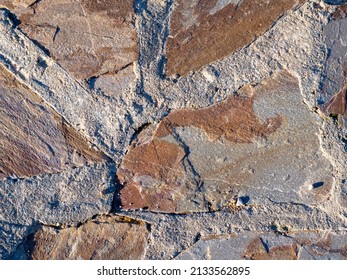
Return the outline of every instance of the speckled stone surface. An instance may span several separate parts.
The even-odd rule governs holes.
[[[151,0],[102,1],[0,0],[0,259],[313,259],[346,259],[347,191],[347,2],[340,0],[291,0],[285,1],[215,0],[211,1]]]

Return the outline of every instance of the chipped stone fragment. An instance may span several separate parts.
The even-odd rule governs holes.
[[[320,107],[323,112],[327,115],[333,116],[337,116],[339,123],[340,127],[344,127],[347,128],[347,83],[346,86],[338,93],[334,96],[326,103]]]
[[[81,166],[89,163],[105,161],[103,154],[91,148],[87,140],[77,132],[59,115],[34,93],[31,90],[17,82],[4,68],[0,67],[0,180],[9,176],[26,177],[47,173],[56,173],[72,167]]]
[[[117,72],[117,74],[111,73],[107,73],[103,75],[90,79],[89,83],[92,89],[100,90],[107,96],[112,97],[116,97],[127,88],[128,88],[135,79],[136,77],[132,65],[131,65]]]
[[[141,259],[144,254],[146,246],[148,233],[145,224],[142,222],[132,223],[134,222],[127,222],[117,217],[99,217],[98,219],[86,222],[80,226],[61,229],[56,229],[48,227],[43,227],[43,229],[35,233],[32,239],[31,258],[38,260],[56,260],[79,259],[88,260],[92,259],[97,260],[132,260]]]
[[[176,74],[185,75],[190,71],[200,69],[202,66],[224,57],[234,52],[250,43],[260,36],[276,22],[280,16],[304,3],[307,0],[260,0],[256,1],[250,0],[231,0],[227,1],[215,0],[194,1],[176,0],[170,23],[170,34],[167,43],[166,53],[168,58],[166,69],[168,74],[172,75]]]
[[[55,60],[72,74],[76,79],[86,79],[106,73],[115,73],[136,60],[138,55],[137,34],[134,25],[134,21],[133,0],[120,1],[106,0],[99,1],[79,0],[46,0],[44,1],[36,1],[24,12],[17,14],[20,21],[19,27],[26,35],[46,49]]]
[[[125,209],[147,208],[152,211],[167,212],[187,212],[216,210],[227,206],[238,197],[247,197],[247,205],[260,205],[280,201],[295,201],[314,204],[327,198],[335,182],[331,174],[332,166],[320,151],[319,130],[319,120],[302,101],[298,80],[287,72],[281,72],[253,87],[247,87],[241,90],[242,95],[231,96],[222,102],[206,108],[195,110],[188,109],[172,111],[157,127],[153,126],[141,134],[125,156],[118,172],[118,178],[124,187],[120,192],[121,206]],[[324,182],[318,188],[311,188],[317,182]]]

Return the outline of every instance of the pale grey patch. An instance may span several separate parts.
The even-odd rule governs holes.
[[[212,15],[216,13],[228,5],[232,3],[233,4],[237,6],[238,5],[242,4],[243,0],[218,0],[214,7],[209,11],[210,15]]]

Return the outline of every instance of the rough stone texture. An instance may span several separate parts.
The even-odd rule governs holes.
[[[78,133],[60,116],[53,110],[41,99],[27,88],[19,83],[0,66],[0,168],[0,180],[9,176],[26,177],[47,173],[56,173],[71,167],[82,166],[88,163],[104,161],[102,153],[90,148],[89,143]]]
[[[133,129],[127,115],[128,114],[127,103],[122,98],[112,99],[105,98],[97,93],[92,91],[88,90],[86,86],[78,82],[74,79],[51,58],[39,48],[14,26],[9,13],[5,11],[0,11],[0,40],[2,43],[0,46],[1,59],[6,69],[17,77],[20,82],[25,84],[47,102],[73,126],[78,131],[86,135],[93,144],[103,149],[106,154],[116,158],[120,156],[123,152],[121,145],[125,148],[133,132]],[[31,54],[24,57],[23,54]],[[131,93],[128,97],[132,97]]]
[[[127,153],[118,172],[121,183],[125,184],[120,194],[122,207],[126,209],[146,208],[152,211],[175,212],[218,210],[235,202],[254,205],[266,203],[273,200],[292,201],[311,204],[328,198],[334,183],[331,164],[320,151],[320,143],[317,136],[320,121],[315,114],[311,112],[303,102],[297,78],[286,72],[276,74],[255,87],[246,86],[235,96],[230,96],[227,100],[205,109],[173,111],[159,124],[152,136],[140,135],[138,141]]]
[[[71,225],[75,225],[90,218],[94,215],[108,213],[111,209],[113,194],[115,189],[114,182],[114,167],[101,163],[95,165],[72,169],[59,174],[47,175],[20,180],[18,179],[9,179],[0,183],[0,222],[14,226],[7,230],[5,226],[0,228],[0,242],[4,244],[0,252],[0,258],[8,258],[13,254],[16,247],[20,244],[20,240],[24,238],[23,234],[27,234],[31,232],[36,228],[37,224],[54,225],[66,224]],[[11,229],[13,230],[12,235],[2,234]]]
[[[137,58],[138,51],[137,44],[137,34],[134,27],[133,18],[134,13],[132,8],[133,0],[119,1],[105,0],[101,1],[59,0],[46,0],[33,2],[26,12],[22,12],[19,16],[21,30],[31,38],[47,49],[53,58],[73,75],[76,79],[85,79],[105,73],[114,73],[134,62]]]
[[[337,7],[331,15],[331,20],[324,28],[324,33],[326,37],[326,47],[328,48],[328,52],[325,65],[325,71],[322,82],[322,91],[318,103],[320,104],[320,108],[325,115],[332,117],[336,119],[336,123],[339,128],[339,137],[345,144],[345,150],[347,151],[346,141],[347,137],[347,122],[346,103],[347,97],[346,93],[347,83],[347,35],[346,31],[347,27],[347,4],[344,4]]]
[[[101,218],[86,223],[76,228],[56,229],[45,227],[41,230],[35,233],[31,240],[27,243],[35,244],[29,249],[32,250],[31,255],[31,259],[42,260],[71,260],[76,259],[91,260],[89,259],[98,260],[141,259],[145,253],[146,243],[148,233],[144,222],[132,223],[123,221],[116,217],[99,217]]]
[[[89,83],[92,89],[101,90],[105,95],[109,97],[113,97],[117,98],[120,92],[125,91],[132,83],[136,77],[134,72],[131,66],[130,66],[118,71],[116,75],[108,73],[95,78],[91,78]]]
[[[331,17],[331,21],[324,27],[324,34],[326,37],[326,46],[329,50],[325,66],[325,78],[323,84],[321,102],[327,101],[343,87],[346,78],[345,78],[347,66],[347,36],[346,32],[347,24],[347,4],[343,4],[345,5],[338,6],[336,10],[332,13]]]
[[[272,0],[268,1],[258,0],[255,5],[253,0],[235,0],[223,1],[219,0],[189,1],[179,0],[175,2],[175,7],[170,22],[170,34],[167,43],[167,73],[170,75],[176,74],[185,75],[192,70],[196,70],[209,63],[224,57],[250,43],[265,32],[276,20],[286,12],[305,2],[305,0]]]
[[[2,84],[0,117],[3,139],[12,139],[20,128],[27,133],[35,152],[26,147],[21,154],[41,156],[50,152],[41,140],[48,139],[47,143],[56,149],[49,162],[30,160],[19,168],[40,167],[42,171],[19,177],[13,174],[0,180],[0,259],[54,258],[82,257],[166,259],[183,258],[210,259],[225,258],[270,259],[344,259],[346,250],[347,199],[345,106],[346,32],[346,1],[338,0],[277,1],[223,0],[204,1],[158,0],[112,1],[36,1],[0,0],[0,63],[5,77],[11,77],[6,86]],[[9,155],[18,145],[6,140],[8,148],[1,146],[3,158],[20,159]],[[137,242],[121,242],[126,233]],[[131,256],[124,254],[133,247],[137,253]],[[56,131],[57,141],[52,141],[50,131]],[[68,164],[56,165],[63,158],[69,159]],[[69,129],[61,129],[62,118]],[[120,218],[125,224],[114,223]],[[84,151],[78,158],[76,151]],[[82,244],[89,244],[85,252]],[[120,245],[122,250],[111,250]]]
[[[313,260],[317,259],[324,260],[328,259],[343,260],[347,260],[347,237],[346,232],[340,232],[336,233],[313,231],[301,231],[288,233],[284,235],[272,233],[266,233],[260,234],[256,232],[246,232],[229,236],[208,236],[204,237],[190,248],[179,255],[177,259],[208,259],[212,260],[235,259],[272,260]]]

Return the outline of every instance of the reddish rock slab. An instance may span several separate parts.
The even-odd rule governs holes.
[[[9,176],[26,177],[47,173],[56,173],[72,167],[81,166],[90,163],[104,161],[105,159],[102,153],[91,148],[87,140],[77,132],[59,115],[34,93],[29,89],[17,82],[4,68],[0,67],[0,180]]]
[[[228,55],[247,45],[252,42],[270,28],[280,16],[306,2],[306,0],[212,0],[193,1],[176,0],[174,3],[174,8],[170,22],[170,34],[168,39],[166,48],[167,60],[166,70],[169,75],[179,74],[180,75],[185,75],[190,71],[194,71],[199,69],[203,66]]]
[[[133,0],[116,1],[110,0],[93,1],[85,0],[47,0],[35,2],[25,9],[21,8],[13,1],[5,5],[15,13],[20,21],[20,29],[29,37],[47,50],[54,59],[77,79],[86,79],[107,73],[114,74],[138,59],[138,41],[134,21]]]
[[[135,260],[143,258],[147,244],[148,232],[144,223],[116,217],[101,217],[94,221],[89,221],[78,227],[74,227],[62,229],[54,229],[46,227],[34,234],[31,241],[28,245],[31,252],[31,258],[35,260],[74,260],[78,259],[87,260]]]
[[[246,86],[240,90],[238,94],[207,108],[174,110],[157,125],[151,125],[143,130],[128,150],[118,170],[118,178],[123,187],[120,192],[120,201],[122,209],[135,209],[144,208],[151,211],[166,212],[189,212],[217,210],[237,202],[257,205],[272,201],[296,201],[300,203],[316,203],[328,198],[334,183],[331,173],[331,165],[321,152],[319,137],[319,120],[303,102],[298,80],[287,72],[281,72],[255,86]]]
[[[248,245],[244,255],[244,259],[261,260],[296,260],[297,258],[298,245],[294,242],[290,242],[293,244],[283,244],[275,246],[269,248],[261,238],[256,238]]]
[[[207,135],[210,141],[214,141],[223,138],[231,142],[240,143],[251,143],[255,138],[259,137],[263,138],[277,130],[282,124],[283,118],[280,116],[271,117],[262,122],[258,119],[253,110],[253,104],[256,97],[252,95],[252,89],[244,89],[244,94],[248,94],[248,96],[230,96],[225,101],[205,109],[195,110],[182,110],[174,111],[167,116],[160,124],[156,132],[155,137],[161,138],[173,133],[176,127],[196,127],[203,130]]]
[[[154,140],[138,146],[130,151],[123,160],[122,168],[118,173],[120,181],[127,186],[121,190],[121,196],[123,208],[127,209],[134,208],[145,208],[154,209],[158,211],[164,211],[175,212],[178,206],[177,203],[182,200],[189,194],[186,185],[186,178],[182,161],[185,155],[184,149],[174,144],[163,141]],[[158,188],[153,188],[153,185],[158,185]]]

